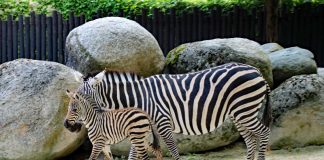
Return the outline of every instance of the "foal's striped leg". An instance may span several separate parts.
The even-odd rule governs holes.
[[[113,158],[110,148],[110,145],[105,145],[105,146],[102,151],[103,151],[104,155],[105,155],[104,160],[112,160]]]
[[[147,145],[145,145],[145,140],[142,140],[146,138],[144,137],[139,138],[135,136],[133,137],[131,134],[130,140],[132,144],[133,147],[134,145],[134,149],[136,152],[136,158],[139,159],[148,160],[149,158],[147,152]]]
[[[92,160],[96,160],[98,157],[100,153],[101,152],[105,145],[104,141],[96,141],[93,145],[92,151],[89,159]]]

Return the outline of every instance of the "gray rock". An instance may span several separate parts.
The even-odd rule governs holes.
[[[85,74],[91,72],[100,71],[106,68],[108,69],[122,71],[131,71],[143,76],[147,76],[161,72],[165,63],[163,54],[155,38],[144,28],[134,21],[118,17],[107,17],[94,20],[84,24],[72,30],[69,34],[66,41],[67,57],[67,65]]]
[[[276,86],[283,82],[285,80],[293,76],[297,75],[308,74],[312,74],[317,73],[317,67],[316,63],[313,59],[314,57],[313,53],[308,50],[297,47],[290,47],[292,48],[288,48],[277,51],[269,54],[269,57],[271,61],[273,74],[274,82]]]
[[[276,43],[268,43],[261,45],[261,47],[263,51],[264,52],[268,54],[279,50],[284,49],[283,47]]]
[[[229,120],[227,120],[223,125],[212,132],[207,134],[196,136],[191,136],[179,134],[174,134],[174,137],[180,153],[183,154],[195,153],[199,152],[208,151],[224,146],[225,146],[237,140],[240,136],[236,128],[233,123]],[[123,155],[127,156],[130,148],[130,144],[129,144],[128,140],[127,140],[115,145],[112,146],[112,153],[116,155]],[[169,152],[164,144],[162,139],[160,139],[162,148],[164,155],[166,155],[171,156]]]
[[[318,75],[319,75],[323,77],[324,77],[324,68],[318,68],[317,71]]]
[[[269,59],[267,55],[262,50],[259,44],[253,41],[247,39],[239,38],[231,38],[227,39],[215,39],[183,44],[170,51],[167,56],[167,64],[169,69],[171,73],[185,73],[204,69],[212,67],[231,62],[238,62],[248,64],[253,66],[259,69],[263,75],[270,85],[272,85],[272,73],[271,64]]]
[[[270,145],[272,149],[288,148],[301,147],[309,145],[323,145],[324,143],[324,78],[316,74],[312,74],[310,75],[301,75],[292,77],[283,83],[277,88],[271,92],[270,97],[273,110],[274,122],[272,128]]]
[[[80,133],[72,133],[63,127],[63,121],[67,110],[68,98],[65,94],[65,89],[76,89],[79,84],[74,79],[73,74],[73,70],[61,64],[50,62],[38,61],[32,60],[20,59],[14,61],[8,62],[0,65],[0,155],[0,159],[29,160],[34,160],[53,159],[64,156],[74,151],[77,147],[81,145],[86,136],[84,128]]]

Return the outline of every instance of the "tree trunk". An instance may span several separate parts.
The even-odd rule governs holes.
[[[265,0],[266,18],[266,40],[269,42],[277,42],[278,40],[278,26],[279,8],[279,0]]]

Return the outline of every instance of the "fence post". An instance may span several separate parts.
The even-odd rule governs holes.
[[[35,12],[31,12],[30,15],[30,58],[33,59],[35,58]]]
[[[8,15],[7,22],[7,61],[11,61],[13,57],[12,54],[13,56],[13,50],[12,45],[13,47],[12,42],[13,42],[12,35],[12,15]]]
[[[2,63],[6,62],[7,60],[7,43],[6,45],[7,39],[7,35],[6,37],[7,29],[7,21],[2,21],[2,22],[1,26],[3,35],[2,38],[1,51],[2,49]]]
[[[3,56],[2,47],[2,37],[4,36],[2,30],[2,24],[3,22],[0,18],[0,48],[1,46],[0,51],[0,65],[2,62],[2,54]]]
[[[25,46],[24,48],[24,41],[25,43],[24,38],[24,19],[23,15],[20,15],[18,21],[19,21],[18,24],[19,40],[19,48],[20,54],[19,54],[20,56],[18,57],[23,58],[25,57],[24,50]]]
[[[52,44],[53,50],[53,61],[58,62],[57,47],[58,30],[58,16],[56,11],[53,11],[52,14],[52,24],[53,28],[51,29],[53,29],[52,36],[52,40],[53,46]]]
[[[24,50],[25,54],[25,58],[30,58],[30,17],[25,17],[25,38],[24,36],[25,40],[25,48]]]
[[[12,32],[13,36],[13,59],[17,59],[18,57],[18,23],[15,19],[12,23],[13,23],[13,28]]]
[[[48,41],[47,43],[46,40],[47,42],[46,37],[46,18],[47,18],[45,14],[41,14],[41,51],[40,55],[42,60],[46,60],[46,49]]]
[[[60,63],[64,63],[63,47],[64,43],[63,45],[63,29],[62,16],[59,12],[58,17],[58,41],[57,39],[58,43],[58,62]]]
[[[53,36],[53,32],[52,25],[53,25],[52,21],[52,17],[47,17],[47,43],[48,41],[47,46],[48,60],[51,61],[53,61],[53,38],[52,40]]]
[[[39,60],[41,59],[41,16],[39,13],[36,17],[36,22],[35,20],[36,26],[35,24],[36,28],[35,26],[36,34],[36,59]]]

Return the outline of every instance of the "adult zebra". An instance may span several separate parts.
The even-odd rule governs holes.
[[[258,113],[263,101],[271,90],[259,71],[254,67],[248,65],[236,63],[230,63],[209,69],[187,74],[170,75],[166,74],[156,75],[146,78],[141,78],[133,74],[127,73],[104,71],[85,81],[81,87],[85,90],[86,94],[90,94],[96,99],[96,103],[102,106],[107,106],[112,109],[116,109],[134,106],[139,107],[148,113],[157,126],[158,131],[172,155],[176,159],[180,159],[178,151],[171,132],[189,135],[199,135],[211,132],[221,125],[225,119],[229,118],[233,120],[238,130],[246,142],[247,148],[247,160],[254,159],[257,141],[259,141],[259,149],[258,160],[265,159],[265,153],[269,138],[270,131],[269,127],[271,120],[271,109],[269,104],[267,103],[261,122],[257,117]]]

